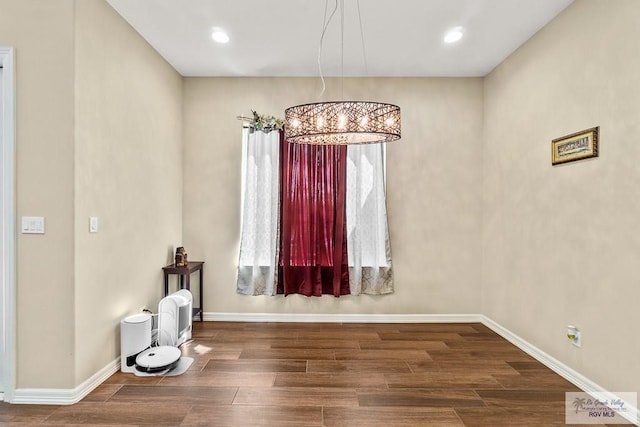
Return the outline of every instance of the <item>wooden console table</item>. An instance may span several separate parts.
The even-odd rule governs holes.
[[[199,314],[201,323],[203,320],[203,266],[204,262],[198,261],[189,261],[186,267],[177,267],[173,264],[162,268],[164,275],[164,295],[167,296],[169,292],[169,275],[179,275],[179,285],[180,289],[186,289],[190,291],[190,277],[192,273],[199,272],[199,307],[193,307],[193,317]]]

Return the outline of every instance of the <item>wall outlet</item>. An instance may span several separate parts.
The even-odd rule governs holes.
[[[567,328],[567,337],[573,345],[577,347],[581,347],[581,334],[580,330],[576,327],[572,325],[568,325]]]

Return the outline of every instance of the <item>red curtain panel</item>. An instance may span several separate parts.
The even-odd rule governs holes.
[[[281,134],[280,167],[281,177],[280,254],[277,292],[284,295],[297,294],[308,296],[319,296],[329,294],[336,296],[350,294],[347,257],[347,240],[345,216],[347,146],[322,146],[288,143]]]

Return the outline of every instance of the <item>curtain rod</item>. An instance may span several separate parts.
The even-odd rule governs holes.
[[[243,128],[250,127],[253,123],[254,119],[253,118],[240,115],[235,117],[237,118],[235,119],[242,121]]]

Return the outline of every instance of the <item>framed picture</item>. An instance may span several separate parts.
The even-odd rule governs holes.
[[[599,127],[595,127],[583,131],[552,140],[552,165],[555,165],[598,156],[598,141]]]

